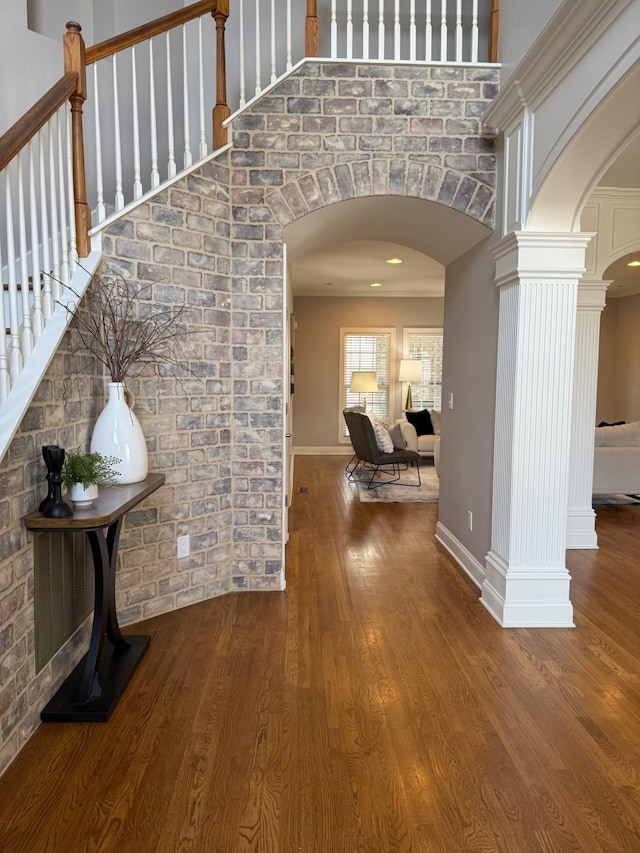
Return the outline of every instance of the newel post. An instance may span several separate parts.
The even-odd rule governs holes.
[[[230,109],[227,102],[225,36],[225,28],[227,19],[229,15],[229,0],[217,0],[211,13],[216,23],[216,103],[213,109],[212,117],[213,125],[213,146],[215,150],[225,145],[228,140],[228,129],[222,124],[230,116]]]
[[[489,27],[488,52],[489,52],[488,61],[495,64],[498,60],[498,48],[499,26],[499,0],[492,0],[492,9],[490,14]]]
[[[77,77],[76,89],[70,97],[72,129],[74,203],[75,213],[77,250],[79,257],[87,257],[90,252],[89,230],[91,225],[91,217],[87,199],[83,131],[83,104],[87,97],[86,76],[85,47],[80,25],[74,21],[66,23],[67,31],[63,38],[64,60],[65,73],[75,73]]]
[[[305,23],[305,57],[319,57],[319,23],[317,13],[317,0],[307,0],[307,13]]]

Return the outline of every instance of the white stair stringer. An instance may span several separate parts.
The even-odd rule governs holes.
[[[6,399],[0,406],[0,463],[4,457],[15,434],[59,346],[71,319],[71,315],[63,305],[69,303],[75,303],[83,296],[102,257],[102,251],[92,251],[88,257],[82,259],[82,266],[78,265],[72,277],[69,288],[65,288],[53,312],[21,371],[18,380],[12,387]]]

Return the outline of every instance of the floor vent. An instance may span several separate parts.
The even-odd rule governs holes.
[[[309,487],[303,486],[302,485],[299,489],[299,493],[309,493]]]
[[[82,624],[93,608],[93,567],[91,550],[86,536],[69,533],[36,533],[34,545],[34,607],[36,672],[40,671]]]

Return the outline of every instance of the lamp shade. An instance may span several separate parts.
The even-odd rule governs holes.
[[[351,392],[362,393],[369,393],[378,391],[378,386],[376,372],[374,371],[355,371],[351,373],[350,390]]]
[[[409,360],[403,359],[400,363],[399,375],[398,379],[402,382],[418,382],[421,380],[422,362],[419,360]]]

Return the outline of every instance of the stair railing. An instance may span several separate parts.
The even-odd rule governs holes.
[[[65,74],[0,140],[0,222],[3,232],[0,238],[0,273],[3,293],[0,302],[0,405],[5,401],[54,312],[61,288],[69,284],[79,258],[89,253],[88,230],[89,218],[81,171],[75,168],[74,146],[82,154],[81,104],[85,96],[83,79],[79,72],[81,44],[79,30],[71,29],[64,38]],[[79,222],[80,238],[75,230]]]
[[[85,126],[88,143],[87,170],[94,182],[90,195],[96,223],[101,222],[204,158],[226,143],[227,130],[222,123],[229,115],[226,97],[224,30],[229,11],[229,0],[204,0],[86,49],[86,60],[90,81],[92,113]]]

